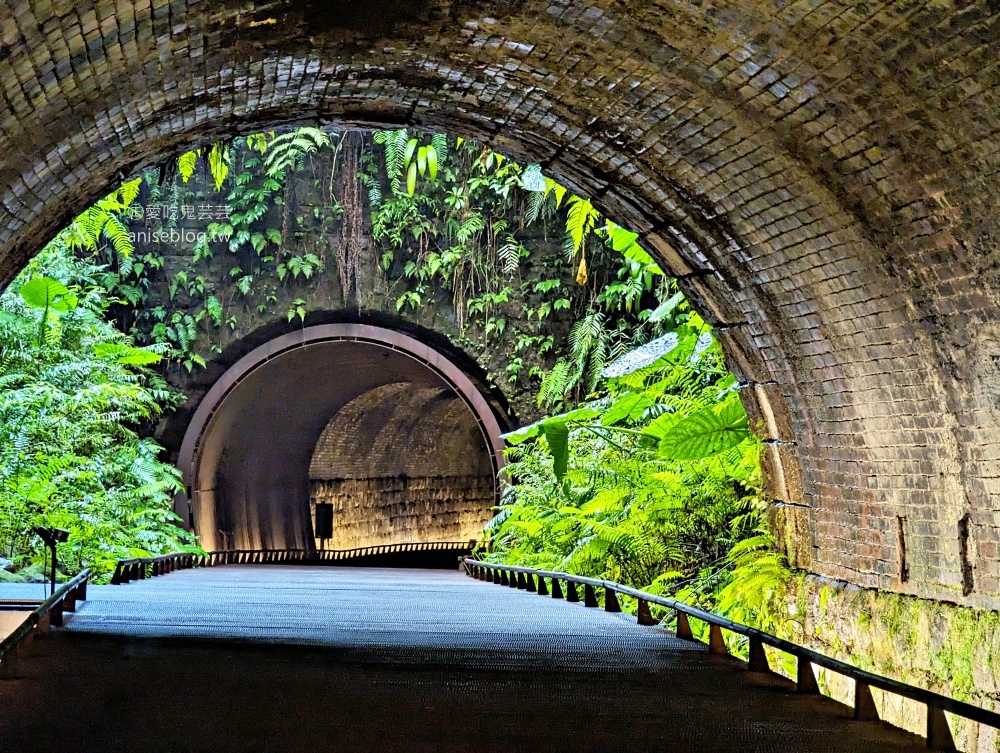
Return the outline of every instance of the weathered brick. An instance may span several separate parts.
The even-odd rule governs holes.
[[[1000,196],[1000,80],[991,43],[995,14],[987,0],[974,0],[955,10],[944,4],[731,1],[723,11],[696,2],[583,0],[569,4],[491,2],[398,4],[378,19],[359,11],[325,19],[297,0],[275,5],[215,0],[139,3],[96,0],[91,9],[22,2],[6,4],[0,33],[0,280],[7,282],[54,232],[112,185],[119,170],[157,161],[187,146],[288,122],[431,126],[496,143],[526,161],[532,160],[639,232],[672,273],[717,273],[726,286],[705,297],[705,313],[722,323],[747,322],[720,333],[730,365],[743,382],[775,383],[793,425],[804,499],[812,506],[813,571],[883,588],[894,556],[880,548],[884,529],[859,523],[863,514],[885,521],[931,509],[930,533],[913,543],[911,593],[1000,607],[995,579],[982,579],[972,594],[963,594],[955,525],[968,511],[975,522],[989,519],[1000,498],[998,414],[986,395],[995,376],[986,354],[997,353],[1000,236],[994,209]],[[978,548],[979,569],[997,564],[991,548]]]

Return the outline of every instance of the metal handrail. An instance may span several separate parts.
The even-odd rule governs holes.
[[[47,620],[50,625],[62,625],[64,611],[75,611],[75,602],[85,600],[87,584],[91,574],[90,568],[84,570],[57,590],[31,612],[22,624],[0,642],[0,661],[4,661],[5,657],[19,645],[34,629]]]
[[[246,549],[209,551],[204,554],[182,552],[143,558],[134,558],[119,561],[111,580],[113,586],[160,575],[182,569],[238,564],[279,564],[293,562],[335,562],[364,557],[400,553],[430,551],[471,551],[476,541],[457,542],[423,542],[379,545],[340,550],[270,549]]]
[[[1000,714],[931,691],[866,671],[808,648],[677,600],[643,591],[620,583],[559,572],[485,562],[464,557],[463,564],[468,576],[547,594],[545,579],[553,580],[552,595],[558,599],[562,593],[557,583],[578,584],[586,587],[585,601],[587,606],[598,606],[593,589],[600,588],[605,590],[605,609],[614,612],[621,611],[615,593],[638,599],[639,624],[655,624],[649,612],[649,603],[675,610],[677,617],[677,637],[694,640],[688,621],[689,616],[710,625],[709,645],[711,653],[728,653],[720,630],[725,630],[745,636],[749,639],[750,670],[771,672],[762,646],[767,645],[798,658],[797,679],[798,692],[815,694],[820,692],[810,665],[814,664],[855,680],[855,719],[879,719],[869,688],[875,688],[925,704],[928,710],[927,739],[929,749],[955,750],[944,711],[996,728],[1000,728]],[[518,578],[508,577],[505,573],[517,574]],[[493,572],[502,574],[500,578],[493,578]],[[574,588],[572,601],[578,601]],[[538,587],[534,585],[534,577],[539,579]]]

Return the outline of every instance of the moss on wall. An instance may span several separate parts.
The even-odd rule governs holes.
[[[866,670],[996,711],[1000,702],[1000,613],[859,587],[819,577],[798,575],[789,581],[786,599],[789,619],[783,636]],[[921,735],[925,733],[926,711],[923,705],[873,690],[881,718]],[[960,750],[982,753],[1000,751],[998,731],[949,715],[953,734]],[[824,692],[845,703],[853,705],[854,682],[822,669],[818,676]]]

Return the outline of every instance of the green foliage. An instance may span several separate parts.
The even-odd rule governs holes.
[[[432,137],[404,130],[376,132],[374,151],[365,157],[362,179],[369,190],[373,241],[382,245],[381,265],[398,309],[416,311],[439,299],[440,291],[450,291],[460,329],[476,342],[486,345],[509,339],[521,344],[504,374],[521,391],[531,379],[540,387],[538,405],[554,410],[570,407],[588,396],[605,361],[658,334],[671,318],[652,319],[653,310],[645,307],[671,284],[638,244],[637,235],[603,220],[587,198],[567,197],[566,189],[544,175],[538,164],[520,165],[475,142],[438,135]],[[535,220],[555,227],[574,257],[571,268],[557,251],[539,255],[538,228],[526,229]],[[555,361],[522,345],[538,333],[559,332]],[[497,316],[498,309],[515,310],[522,303],[523,317]],[[617,279],[608,280],[607,269],[617,269]],[[431,148],[440,165],[434,175]]]
[[[681,417],[659,434],[659,454],[676,460],[697,460],[716,455],[739,445],[751,436],[746,413],[737,395],[731,392],[725,399],[715,405],[708,406],[694,413]]]
[[[139,348],[106,321],[110,295],[105,284],[117,278],[92,259],[79,259],[80,235],[72,225],[43,249],[0,298],[0,551],[27,572],[39,564],[45,551],[30,532],[34,525],[47,525],[69,529],[71,538],[60,550],[62,566],[70,573],[91,566],[99,582],[107,579],[119,558],[162,553],[190,546],[172,511],[172,497],[181,487],[178,471],[157,459],[162,449],[152,440],[141,438],[137,430],[177,404],[180,396],[146,368],[162,359],[156,348]],[[58,338],[51,335],[58,324]]]
[[[208,159],[216,190],[221,190],[229,171],[229,151],[225,144],[217,143],[210,148]]]
[[[161,186],[158,174],[148,173],[124,185],[116,204],[101,203],[111,216],[104,226],[126,228],[119,217],[127,203],[141,192],[144,205],[219,209],[192,247],[189,266],[176,271],[170,279],[162,280],[163,258],[155,248],[145,247],[131,260],[132,249],[95,239],[95,232],[76,232],[88,240],[76,250],[91,251],[118,271],[118,280],[109,283],[109,292],[120,305],[113,310],[120,327],[129,331],[139,341],[161,346],[166,357],[162,369],[172,366],[188,371],[205,366],[207,353],[220,351],[224,328],[234,329],[238,298],[258,293],[268,303],[276,297],[266,281],[276,279],[283,285],[313,279],[326,265],[318,254],[293,250],[299,233],[293,230],[285,203],[290,174],[310,169],[310,156],[322,149],[331,149],[335,141],[326,131],[303,126],[280,134],[273,131],[255,134],[184,153],[177,160],[177,180]],[[239,261],[228,269],[236,288],[228,296],[212,291],[207,264],[225,253]],[[156,231],[177,227],[177,218],[145,217],[141,206],[131,220],[144,219],[142,229]],[[201,163],[219,197],[199,187],[186,187]],[[325,214],[316,206],[313,212],[337,220],[340,210],[333,196]],[[160,297],[161,306],[144,306],[151,294]],[[170,301],[163,305],[164,291],[163,285]]]
[[[496,516],[487,527],[485,556],[492,560],[571,572],[615,580],[720,609],[739,619],[766,626],[781,617],[780,603],[788,572],[781,558],[770,549],[766,529],[759,463],[759,443],[748,430],[746,415],[734,391],[734,378],[724,370],[720,348],[699,316],[688,312],[671,317],[671,331],[656,341],[623,355],[603,371],[603,381],[591,387],[590,401],[582,407],[546,418],[506,436],[509,480]],[[546,378],[541,392],[559,390],[547,382],[567,383],[587,359],[562,359]],[[576,333],[574,348],[592,344],[598,331],[591,326]]]
[[[283,181],[289,171],[297,171],[303,169],[306,156],[331,145],[330,134],[320,129],[312,127],[300,127],[290,132],[275,136],[270,143],[259,143],[260,153],[265,154],[264,171],[268,177]]]
[[[600,215],[593,207],[590,201],[577,196],[572,196],[569,201],[569,210],[566,223],[567,242],[566,246],[568,255],[571,259],[582,249],[585,238],[593,231],[595,223]]]
[[[75,218],[74,222],[60,234],[63,242],[67,244],[70,249],[86,253],[95,250],[104,239],[109,242],[117,255],[127,263],[135,251],[127,229],[119,217],[132,203],[138,195],[142,179],[138,178],[123,183],[120,187]]]

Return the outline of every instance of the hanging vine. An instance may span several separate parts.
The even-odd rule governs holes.
[[[340,273],[340,282],[345,302],[352,300],[358,292],[358,282],[359,260],[365,232],[360,174],[363,143],[357,132],[349,132],[342,137],[343,151],[343,186],[341,202],[343,223],[341,241],[337,248],[337,262]]]

